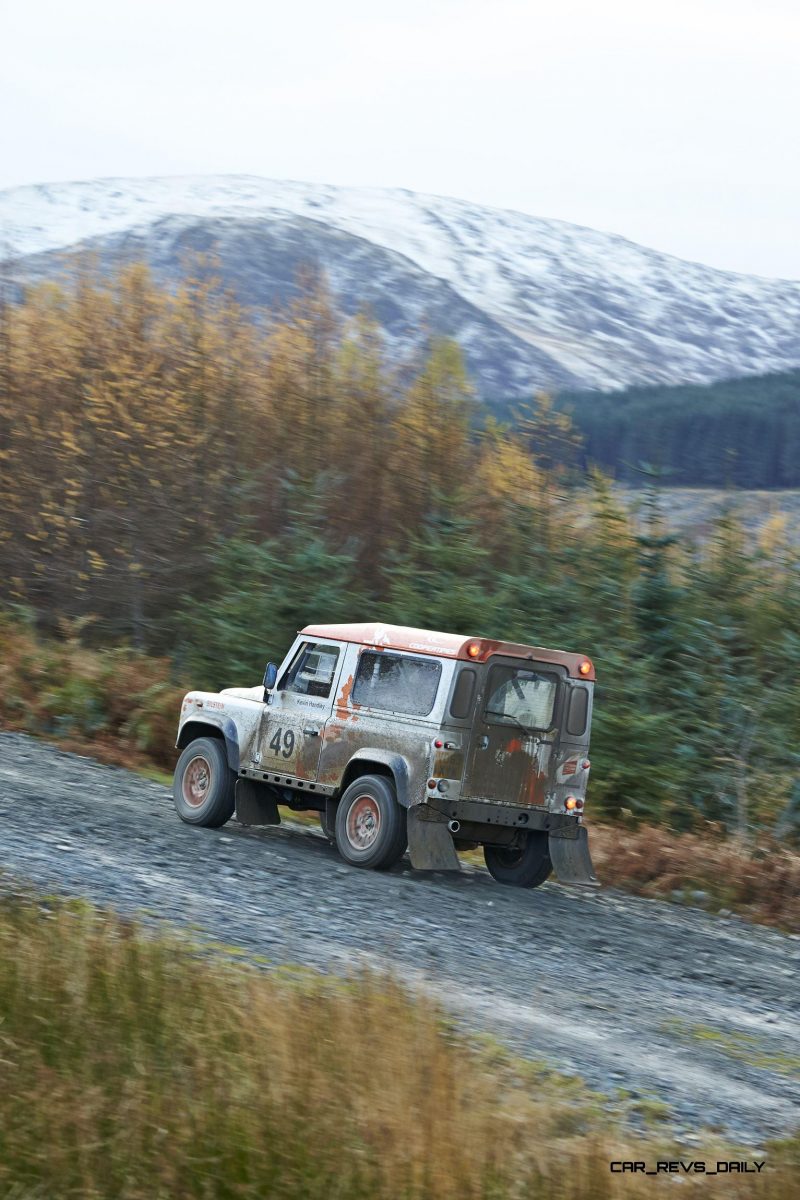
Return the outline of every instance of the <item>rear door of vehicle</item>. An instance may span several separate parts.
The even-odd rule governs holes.
[[[558,732],[558,721],[566,672],[564,668],[529,660],[493,657],[489,660],[474,712],[462,792],[463,798],[519,805],[545,806]]]

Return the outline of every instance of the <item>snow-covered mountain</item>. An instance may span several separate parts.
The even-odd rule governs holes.
[[[60,272],[65,255],[91,248],[103,263],[144,257],[167,280],[178,275],[192,250],[216,250],[225,280],[247,305],[270,305],[290,294],[299,267],[312,262],[324,268],[345,312],[368,306],[383,328],[391,348],[405,355],[432,332],[454,335],[462,345],[480,392],[487,398],[527,394],[539,387],[615,388],[635,383],[703,382],[724,377],[788,369],[800,365],[800,283],[765,279],[712,269],[647,249],[616,236],[562,222],[401,190],[355,189],[237,176],[101,180],[22,187],[0,192],[0,257],[9,260],[5,275],[23,282]]]

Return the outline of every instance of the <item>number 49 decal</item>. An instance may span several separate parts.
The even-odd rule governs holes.
[[[289,758],[293,753],[295,742],[295,735],[292,729],[288,729],[284,731],[278,728],[269,743],[269,748],[273,750],[276,756],[282,754],[284,758]]]

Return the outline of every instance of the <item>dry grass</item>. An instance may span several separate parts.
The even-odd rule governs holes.
[[[363,976],[343,984],[304,973],[291,980],[220,962],[182,944],[143,936],[131,925],[80,904],[37,903],[20,898],[0,903],[0,1195],[125,1200],[258,1198],[389,1200],[537,1197],[609,1200],[664,1194],[671,1181],[611,1175],[611,1159],[663,1159],[657,1140],[634,1142],[611,1124],[594,1096],[497,1051],[469,1047],[425,1000],[413,1000],[391,980]],[[774,1152],[758,1184],[729,1177],[707,1182],[701,1194],[788,1200],[792,1193],[795,1149],[788,1145]],[[699,1196],[702,1182],[687,1180],[681,1196]],[[708,1142],[702,1156],[715,1158],[718,1148]]]
[[[40,639],[29,629],[0,615],[0,725],[46,737],[64,748],[93,756],[103,762],[141,769],[162,768],[171,771],[175,760],[174,741],[183,688],[171,682],[169,661],[150,658],[127,651],[91,651],[82,647],[76,635],[60,641]],[[680,890],[691,903],[695,889],[708,893],[707,906],[738,911],[752,920],[795,930],[800,929],[800,856],[765,842],[747,853],[719,831],[680,834],[657,826],[608,826],[592,823],[592,852],[603,883],[647,896],[668,896]]]

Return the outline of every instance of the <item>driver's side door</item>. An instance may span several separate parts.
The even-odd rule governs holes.
[[[330,716],[342,659],[341,644],[317,640],[303,640],[299,644],[273,689],[261,728],[259,751],[261,770],[305,780],[316,780],[325,724]]]

